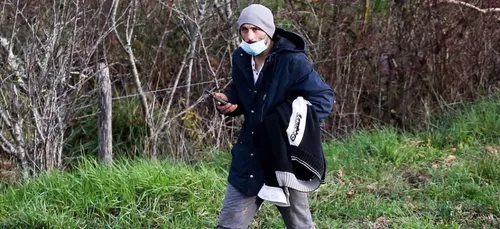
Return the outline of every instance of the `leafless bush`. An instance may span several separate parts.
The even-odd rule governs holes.
[[[24,167],[47,169],[61,166],[61,148],[68,119],[73,118],[79,107],[96,103],[94,77],[97,63],[109,63],[115,99],[126,99],[139,94],[147,131],[145,153],[152,159],[163,153],[187,160],[210,146],[227,147],[236,138],[241,119],[227,119],[216,112],[211,100],[204,98],[204,89],[225,91],[229,82],[231,54],[239,42],[235,26],[238,13],[245,6],[242,1],[216,0],[128,0],[86,1],[55,0],[50,3],[8,0],[4,2],[1,16],[2,44],[1,139],[2,150],[18,157]],[[293,30],[302,34],[308,45],[308,53],[315,67],[336,92],[336,102],[334,112],[324,125],[324,132],[327,136],[338,137],[375,124],[390,124],[404,129],[423,127],[431,115],[452,103],[474,100],[479,96],[500,87],[500,25],[497,1],[478,0],[465,2],[448,0],[376,1],[312,1],[289,0],[285,1],[258,1],[272,8],[278,26]]]
[[[7,37],[1,37],[3,66],[2,70],[0,98],[0,145],[3,151],[16,157],[22,169],[24,176],[41,171],[56,169],[62,167],[63,158],[62,151],[65,140],[64,135],[69,118],[73,117],[79,106],[88,102],[94,95],[94,89],[90,89],[95,72],[94,63],[104,60],[98,58],[98,51],[108,31],[99,29],[99,22],[103,7],[88,9],[81,2],[67,1],[54,1],[50,3],[42,3],[30,1],[4,1],[2,15],[6,15],[10,19],[8,26],[2,25],[2,35]]]
[[[478,96],[499,87],[499,38],[500,27],[495,10],[480,10],[455,4],[450,1],[425,1],[368,1],[380,5],[365,5],[366,1],[345,2],[341,1],[325,2],[301,6],[301,13],[289,5],[290,10],[283,10],[284,14],[283,18],[292,18],[291,23],[294,28],[302,32],[311,46],[310,52],[316,66],[325,78],[335,89],[337,97],[335,112],[325,128],[336,137],[360,128],[369,127],[376,123],[392,125],[406,129],[424,126],[430,115],[443,109],[447,104],[475,100]],[[500,6],[494,1],[476,1],[471,3],[483,9]]]

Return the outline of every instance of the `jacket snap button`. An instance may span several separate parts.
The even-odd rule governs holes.
[[[241,53],[240,56],[243,56],[243,53]]]
[[[253,178],[253,175],[250,175],[250,178]]]
[[[249,155],[252,157],[255,155],[252,153]]]
[[[254,113],[254,110],[251,110],[251,113]]]
[[[253,93],[257,93],[256,89],[255,91],[254,89]]]
[[[251,134],[253,135],[254,133],[252,130]]]

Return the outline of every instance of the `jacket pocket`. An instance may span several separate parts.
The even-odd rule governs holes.
[[[238,143],[232,148],[231,152],[232,156],[231,167],[231,169],[237,173],[238,175],[243,176],[245,175],[248,167],[247,150],[247,145],[242,143]]]

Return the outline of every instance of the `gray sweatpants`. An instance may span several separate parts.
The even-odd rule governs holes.
[[[220,212],[218,224],[216,229],[246,229],[251,222],[263,201],[263,200],[256,196],[252,197],[248,197],[243,195],[235,188],[232,185],[228,184],[225,195],[222,208]],[[289,188],[290,194],[290,207],[278,207],[287,228],[292,229],[308,229],[315,228],[310,211],[307,194],[290,189]]]

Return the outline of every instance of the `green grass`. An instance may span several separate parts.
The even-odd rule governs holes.
[[[224,186],[223,177],[211,168],[199,167],[195,168],[176,163],[162,162],[134,161],[129,163],[125,161],[117,162],[114,166],[107,168],[87,160],[80,166],[78,170],[71,173],[57,172],[45,175],[19,186],[4,190],[4,194],[0,196],[0,227],[10,228],[14,227],[39,228],[50,226],[57,228],[95,228],[104,226],[118,228],[147,228],[172,225],[186,225],[197,228],[203,228],[212,223],[211,216],[216,215],[218,210],[211,206],[222,201],[217,198],[223,194]]]
[[[327,181],[315,192],[310,194],[311,209],[318,228],[500,228],[500,141],[500,99],[492,97],[451,111],[436,119],[433,130],[417,133],[403,133],[390,128],[381,128],[375,131],[360,131],[347,139],[326,143],[324,147],[328,165]],[[53,172],[17,185],[3,186],[0,196],[0,228],[214,228],[222,201],[230,157],[227,152],[212,152],[196,165],[188,165],[167,161],[125,160],[117,161],[112,167],[104,167],[90,159],[84,160],[72,172]],[[252,228],[284,228],[279,212],[271,205],[266,202],[252,224]]]

